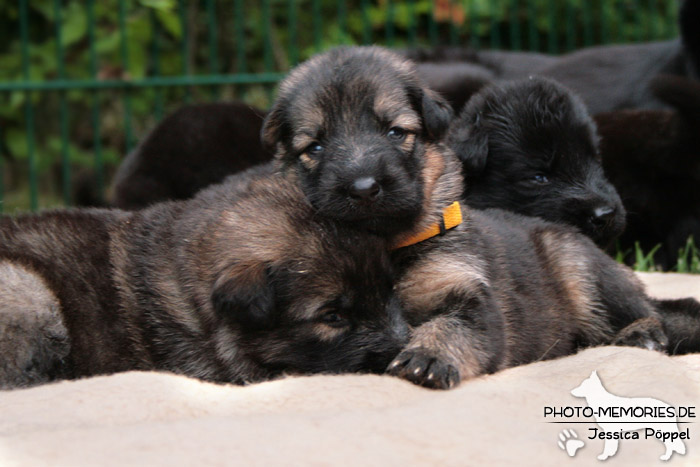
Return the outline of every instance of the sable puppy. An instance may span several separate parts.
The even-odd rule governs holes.
[[[283,171],[294,175],[311,203],[319,214],[385,235],[393,234],[411,226],[421,209],[423,188],[420,174],[425,154],[430,151],[446,129],[452,114],[449,105],[427,88],[417,76],[412,63],[394,53],[378,47],[349,47],[335,49],[312,58],[294,69],[280,85],[278,97],[266,119],[262,132],[263,142],[273,152]]]
[[[228,175],[269,160],[273,157],[263,148],[259,138],[265,112],[240,102],[226,102],[183,106],[160,122],[122,162],[113,182],[113,206],[130,210],[139,209],[160,201],[191,198],[202,188],[221,181]]]
[[[628,212],[627,227],[619,241],[621,249],[633,251],[635,242],[639,242],[644,251],[648,252],[658,244],[663,244],[654,257],[656,264],[668,270],[676,265],[679,249],[685,246],[688,236],[692,234],[696,242],[700,239],[700,113],[700,82],[663,74],[652,81],[652,88],[658,97],[673,106],[673,110],[633,110],[604,113],[595,116],[601,137],[601,149],[605,171],[617,188]]]
[[[461,114],[453,121],[447,134],[446,141],[462,162],[465,179],[465,196],[467,204],[476,208],[498,208],[551,221],[575,226],[601,246],[606,247],[623,231],[625,224],[625,211],[617,191],[604,175],[598,148],[598,138],[594,124],[581,101],[564,87],[550,80],[539,77],[500,85],[493,85],[483,89],[471,99]]]
[[[440,235],[415,243],[416,235],[440,220],[444,208],[460,197],[463,184],[456,160],[450,153],[432,152],[425,166],[431,169],[425,185],[433,188],[425,194],[427,208],[415,228],[397,238],[394,259],[401,273],[396,288],[410,324],[415,327],[409,344],[388,368],[389,373],[429,387],[450,388],[462,380],[524,363],[571,354],[581,347],[614,343],[664,349],[667,342],[653,302],[645,296],[643,287],[632,271],[614,261],[573,228],[499,210],[481,211],[462,206],[463,222]]]
[[[406,341],[407,328],[392,290],[392,271],[384,240],[318,217],[297,187],[278,176],[223,184],[204,191],[191,201],[164,203],[135,213],[113,210],[80,210],[64,211],[0,219],[0,388],[22,387],[61,378],[71,378],[136,369],[166,370],[212,381],[243,383],[268,379],[284,373],[382,371]]]

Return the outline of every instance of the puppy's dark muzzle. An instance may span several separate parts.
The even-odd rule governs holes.
[[[604,204],[593,208],[588,215],[586,221],[585,229],[597,244],[602,247],[606,247],[617,237],[623,232],[625,225],[625,214],[622,206]]]
[[[408,344],[410,335],[410,328],[408,324],[402,316],[396,316],[391,319],[391,323],[381,333],[381,345],[375,347],[368,355],[364,366],[369,372],[376,373],[383,373],[387,367],[405,347]]]
[[[614,221],[617,211],[617,209],[613,206],[599,206],[594,209],[588,221],[594,228],[599,229],[603,229],[607,226]]]

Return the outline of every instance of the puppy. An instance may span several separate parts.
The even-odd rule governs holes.
[[[205,187],[221,181],[228,175],[270,160],[271,156],[262,146],[259,137],[265,112],[240,102],[226,102],[183,106],[160,122],[122,162],[113,181],[113,198],[111,204],[115,207],[130,210],[140,209],[156,202],[168,200],[188,199]]]
[[[274,176],[216,185],[189,201],[165,203],[133,213],[115,210],[68,210],[0,219],[0,388],[22,387],[58,379],[73,378],[131,370],[165,370],[211,381],[241,383],[261,381],[286,373],[382,371],[405,343],[408,330],[393,292],[392,271],[385,240],[319,217],[296,186],[282,177]]]
[[[445,142],[461,160],[465,178],[465,200],[472,208],[498,208],[551,221],[575,226],[601,246],[605,247],[621,234],[625,225],[625,210],[617,192],[605,177],[598,150],[598,138],[594,124],[581,101],[564,87],[545,78],[534,78],[501,85],[487,86],[471,99],[461,114],[451,123]]]
[[[594,116],[601,136],[601,148],[605,172],[617,188],[628,212],[627,228],[619,240],[620,250],[633,252],[636,241],[644,251],[648,252],[658,244],[662,245],[655,255],[655,264],[667,270],[677,265],[679,249],[685,246],[688,236],[692,235],[696,241],[700,240],[700,192],[697,188],[700,178],[700,82],[663,74],[652,81],[652,89],[660,99],[672,106],[674,110],[631,110],[605,113]],[[633,260],[633,254],[626,259]]]
[[[608,344],[635,345],[662,350],[668,345],[653,301],[645,296],[643,287],[632,271],[614,261],[573,228],[499,210],[480,210],[451,204],[460,198],[463,185],[458,162],[449,152],[431,152],[428,156],[425,186],[433,188],[424,194],[428,207],[413,229],[396,237],[393,258],[400,273],[396,287],[408,320],[414,328],[409,344],[388,368],[389,373],[431,388],[449,388],[463,380],[516,365],[571,354],[581,347]]]
[[[277,99],[265,121],[262,132],[263,143],[274,155],[282,171],[294,176],[318,214],[382,235],[389,236],[411,227],[421,210],[424,192],[420,175],[426,154],[432,150],[447,128],[452,115],[449,105],[426,87],[417,76],[412,63],[394,53],[378,47],[344,47],[316,56],[294,69],[280,85]]]
[[[384,235],[396,232],[393,259],[400,275],[396,288],[413,329],[410,342],[389,368],[389,372],[430,387],[448,388],[463,379],[537,359],[566,355],[583,346],[612,343],[619,332],[643,320],[657,319],[654,307],[631,271],[611,260],[589,240],[571,228],[500,211],[486,212],[450,208],[450,223],[442,210],[462,196],[463,184],[459,162],[444,145],[433,142],[425,144],[418,136],[428,139],[439,133],[431,130],[430,107],[445,108],[424,90],[407,92],[400,79],[412,75],[410,64],[397,67],[394,55],[376,48],[336,50],[310,60],[292,73],[281,86],[279,97],[263,128],[263,137],[293,181],[300,184],[320,217],[357,221],[357,227],[378,231],[377,222],[393,222],[379,231]],[[388,196],[377,200],[381,207],[356,205],[349,192],[376,184],[380,187],[368,191]],[[666,343],[652,335],[629,332],[631,341],[619,342],[662,348]],[[393,104],[393,119],[377,109],[388,102],[383,90],[387,82],[404,104]],[[395,166],[404,171],[390,177],[400,177],[402,191],[396,191],[381,173]],[[410,227],[395,222],[391,214],[406,216],[405,199],[417,205],[410,213]],[[410,96],[421,95],[421,120]],[[357,181],[370,175],[374,182],[363,185]],[[422,155],[419,163],[406,164],[417,154]],[[419,122],[427,126],[426,131],[410,125]],[[425,238],[423,231],[433,231],[437,237]],[[466,222],[453,222],[462,215]]]

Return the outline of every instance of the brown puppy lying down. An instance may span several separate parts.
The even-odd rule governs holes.
[[[463,181],[454,166],[459,163],[449,151],[429,153],[424,173],[426,177],[426,206],[423,217],[414,230],[397,238],[394,260],[400,272],[397,289],[408,320],[414,327],[411,342],[389,367],[390,373],[429,387],[447,388],[474,376],[525,363],[570,354],[582,347],[615,343],[665,349],[667,342],[653,302],[646,296],[642,285],[630,269],[615,262],[587,238],[572,228],[498,210],[477,211],[461,205],[462,221],[443,226],[443,234],[415,243],[422,232],[439,223],[447,224],[445,208],[459,198]]]
[[[58,379],[79,377],[130,370],[164,370],[212,381],[242,383],[269,379],[284,373],[382,371],[406,341],[407,328],[393,294],[392,270],[384,240],[317,216],[299,189],[279,176],[210,188],[189,202],[165,203],[134,213],[112,210],[66,210],[0,219],[0,388],[22,387]]]

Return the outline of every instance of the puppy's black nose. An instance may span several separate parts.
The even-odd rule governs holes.
[[[380,186],[373,177],[363,177],[355,180],[350,186],[349,193],[352,198],[365,201],[372,200],[378,196],[381,190]]]
[[[612,206],[603,205],[598,207],[593,210],[593,214],[590,219],[592,224],[598,227],[602,226],[606,224],[615,216],[616,212],[616,208]]]

